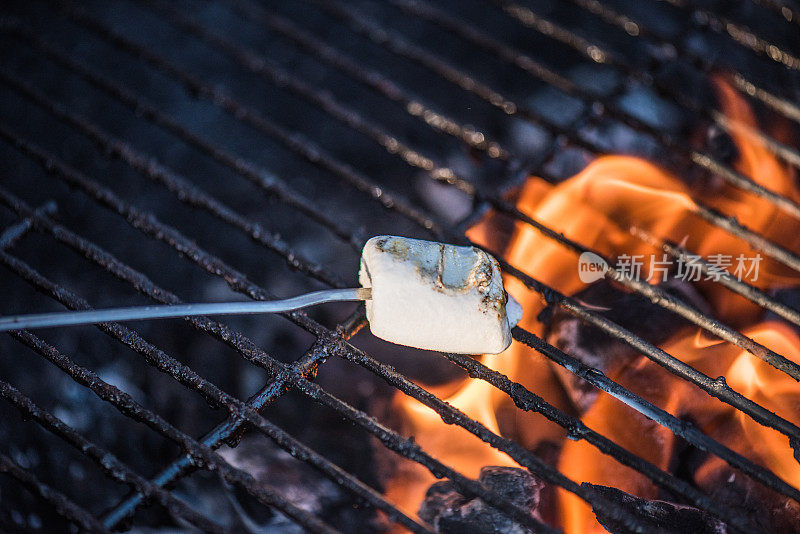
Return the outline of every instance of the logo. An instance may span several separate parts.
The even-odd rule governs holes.
[[[674,259],[667,254],[663,254],[660,259],[654,254],[650,255],[648,263],[644,254],[634,255],[622,254],[618,256],[612,270],[607,262],[600,256],[591,252],[583,252],[579,258],[578,273],[581,281],[586,284],[590,284],[605,277],[607,271],[611,270],[612,279],[623,282],[627,280],[640,281],[666,282],[670,278],[692,282],[712,280],[718,282],[735,278],[739,281],[748,280],[754,282],[758,280],[759,266],[763,258],[759,253],[750,258],[741,253],[737,256],[722,254],[713,254],[704,259],[699,255],[685,253]]]
[[[605,277],[605,271],[609,269],[608,265],[604,259],[598,255],[591,252],[584,252],[579,256],[578,272],[580,280],[587,285]]]

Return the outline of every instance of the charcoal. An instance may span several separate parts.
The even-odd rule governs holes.
[[[800,532],[800,505],[789,499],[743,475],[726,464],[720,466],[718,461],[712,460],[708,461],[716,467],[708,474],[709,469],[701,468],[698,472],[706,472],[705,476],[698,476],[696,480],[698,487],[716,501],[728,503],[738,509],[745,515],[762,531],[772,534],[792,534]]]
[[[335,483],[319,474],[315,469],[295,459],[263,435],[246,435],[236,448],[224,447],[220,449],[221,456],[232,465],[252,475],[257,484],[282,495],[301,509],[330,520],[339,517],[346,521],[352,521],[352,502]],[[271,532],[287,534],[301,533],[303,529],[286,516],[266,508],[241,488],[225,484],[229,491],[223,492],[230,506],[224,523],[235,532]],[[362,515],[360,520],[366,529],[371,520],[365,520]]]
[[[635,334],[657,345],[665,341],[687,324],[685,320],[639,295],[622,290],[612,282],[601,279],[573,297],[578,301],[596,309],[599,314],[631,331]],[[611,376],[632,361],[639,353],[628,345],[611,337],[592,325],[587,324],[560,308],[550,307],[543,311],[539,318],[545,325],[545,337],[548,342],[585,364],[598,369]],[[591,406],[597,397],[598,391],[587,382],[560,366],[555,366],[556,373],[578,410],[583,413]],[[706,312],[709,306],[688,282],[672,278],[658,286],[666,292]]]
[[[732,509],[738,511],[740,516],[747,517],[757,532],[765,532],[771,534],[794,534],[800,532],[800,505],[745,475],[711,453],[699,449],[681,439],[677,439],[670,463],[674,476],[688,481],[716,502],[724,503]],[[733,417],[727,421],[715,420],[711,437],[732,448],[741,452],[759,465],[767,462],[752,449],[751,440],[743,435],[744,430],[738,422],[738,417]],[[798,458],[798,444],[790,438],[789,443]],[[697,422],[687,418],[689,423],[699,426]]]
[[[486,504],[479,498],[467,497],[459,493],[451,481],[442,481],[433,484],[428,490],[419,510],[419,517],[431,525],[440,533],[504,533],[521,534],[531,532],[527,528],[518,524],[499,511]],[[533,516],[539,518],[535,511],[544,485],[541,481],[526,470],[510,467],[488,466],[482,468],[478,480],[495,493],[501,495],[523,508],[530,510]]]
[[[728,532],[724,524],[706,512],[692,507],[658,500],[649,500],[636,497],[615,488],[584,483],[583,486],[589,486],[612,502],[619,503],[629,512],[640,519],[647,527],[647,532],[651,532],[663,534],[724,534]],[[603,510],[594,509],[597,519],[605,529],[614,534],[626,534],[635,532],[616,520],[607,516]]]
[[[706,145],[708,149],[718,160],[723,161],[728,164],[734,163],[740,156],[738,149],[730,134],[717,125],[713,125],[708,129],[706,137]]]

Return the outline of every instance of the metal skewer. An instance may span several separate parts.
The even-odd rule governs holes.
[[[204,315],[224,315],[274,313],[285,312],[329,302],[370,300],[371,296],[371,288],[340,289],[322,290],[282,300],[214,303],[198,303],[167,305],[143,306],[49,313],[0,317],[0,331],[89,324],[107,322],[128,321]]]

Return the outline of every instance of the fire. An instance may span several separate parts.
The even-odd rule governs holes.
[[[762,426],[735,409],[711,397],[648,360],[640,359],[637,363],[624,370],[614,379],[676,416],[689,419],[711,437],[773,471],[791,485],[800,485],[800,465],[794,458],[786,437],[774,430]],[[690,331],[666,344],[663,348],[710,376],[725,376],[730,387],[791,422],[800,425],[800,385],[790,377],[737,347],[724,343],[697,343],[697,337]],[[602,395],[582,418],[588,426],[613,439],[634,453],[667,471],[681,444],[672,433],[607,395]],[[582,442],[566,442],[559,460],[559,468],[566,474],[579,481],[614,486],[641,497],[655,499],[658,495],[658,488],[640,474],[611,460],[592,447]],[[782,323],[767,321],[745,330],[744,334],[795,361],[800,362],[800,338],[792,328]],[[567,532],[605,532],[595,521],[589,507],[573,496],[564,492],[561,496],[562,518]],[[704,480],[712,477],[713,473],[698,471],[695,482],[702,488]],[[642,392],[642,383],[651,385]]]
[[[698,202],[732,216],[768,239],[794,251],[800,247],[800,223],[765,200],[721,182],[691,185],[651,163],[634,157],[607,156],[596,159],[579,174],[555,186],[532,176],[519,194],[518,208],[534,219],[609,258],[642,255],[644,259],[663,253],[629,231],[633,227],[658,238],[680,243],[705,259],[715,255],[752,258],[758,255],[745,242],[708,223],[697,214]],[[688,418],[718,441],[760,463],[794,486],[800,487],[800,468],[784,436],[761,425],[639,355],[610,377],[678,417]],[[545,443],[561,447],[557,467],[575,481],[614,486],[642,498],[658,499],[658,489],[647,479],[581,441],[565,440],[563,430],[540,416],[515,409],[506,395],[476,378],[433,391],[492,430],[517,440],[533,450]],[[735,346],[702,334],[695,328],[683,328],[661,347],[710,376],[725,376],[731,387],[785,418],[800,425],[800,384]],[[439,459],[474,478],[484,465],[516,466],[512,460],[456,426],[444,424],[436,414],[410,398],[399,394],[392,403],[403,430]],[[733,126],[731,136],[739,152],[734,166],[757,183],[800,202],[794,175],[778,161],[752,132],[758,127],[754,114],[745,102],[721,76],[714,81],[724,114]],[[665,470],[669,470],[679,444],[673,434],[602,392],[581,419],[589,426]],[[574,294],[588,287],[578,278],[577,255],[527,225],[518,223],[503,256],[513,266],[566,294]],[[719,319],[740,329],[748,336],[800,364],[800,339],[792,328],[775,321],[765,321],[762,309],[714,282],[702,280],[693,284]],[[546,358],[515,342],[504,354],[483,358],[483,362],[533,391],[564,411],[576,410]],[[585,503],[565,492],[558,493],[558,511],[541,511],[569,533],[604,532]],[[387,495],[406,512],[414,515],[433,477],[419,468],[409,468],[390,480]],[[545,305],[539,295],[526,289],[520,281],[508,276],[506,287],[526,309],[521,326],[541,336],[544,327],[536,318]],[[797,286],[799,274],[764,256],[756,278],[747,281],[765,290]],[[496,250],[496,237],[487,224],[472,228],[470,238]],[[726,466],[710,461],[696,472],[700,488]],[[660,280],[646,260],[641,272],[653,284]]]
[[[740,353],[735,358],[726,375],[730,386],[736,389],[751,399],[795,424],[800,424],[800,397],[798,393],[798,385],[794,380],[747,353]],[[800,470],[791,450],[786,444],[786,439],[776,431],[768,429],[737,412],[736,417],[750,448],[772,471],[795,487],[800,486]],[[765,323],[752,333],[751,337],[775,351],[786,355],[795,361],[800,361],[800,340],[794,331],[782,324],[773,324]]]

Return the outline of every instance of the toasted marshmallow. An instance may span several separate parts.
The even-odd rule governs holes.
[[[366,301],[366,310],[371,332],[377,337],[395,343],[424,349],[463,354],[500,353],[508,347],[511,341],[511,329],[522,317],[522,307],[509,296],[504,289],[499,266],[494,257],[474,247],[460,247],[440,243],[393,236],[375,236],[367,242],[362,253],[359,277],[362,287],[371,288],[371,299]]]

